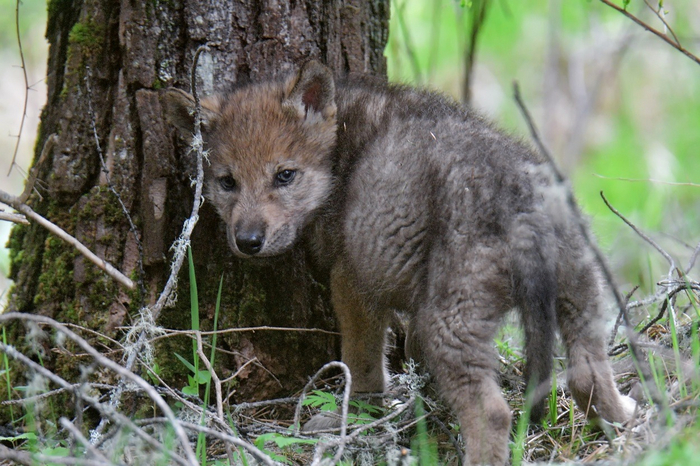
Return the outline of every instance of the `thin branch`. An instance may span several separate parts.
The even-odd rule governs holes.
[[[471,5],[470,24],[470,33],[468,43],[466,47],[465,68],[465,75],[463,83],[462,95],[462,99],[465,104],[469,104],[471,100],[471,87],[474,66],[475,66],[478,38],[485,20],[487,11],[489,6],[489,0],[477,0]]]
[[[647,179],[628,178],[620,177],[611,177],[595,173],[592,175],[602,179],[621,181],[630,182],[643,182],[659,184],[667,185],[672,186],[680,186],[699,187],[700,189],[700,184],[696,183],[688,182],[672,182],[660,180],[652,179],[651,178]]]
[[[698,64],[700,65],[700,58],[687,50],[678,43],[676,43],[665,34],[646,23],[624,9],[608,0],[600,0],[601,2],[619,12],[643,28],[654,34]]]
[[[177,278],[185,258],[187,248],[189,245],[192,232],[199,218],[199,209],[203,201],[202,195],[204,174],[203,169],[203,161],[205,154],[201,130],[201,106],[196,87],[196,71],[198,59],[202,52],[210,50],[207,45],[202,45],[196,50],[191,70],[191,90],[195,101],[194,124],[194,135],[191,147],[196,156],[197,173],[194,181],[195,189],[192,211],[190,216],[184,223],[182,232],[170,248],[176,251],[171,267],[171,273],[167,283],[157,302],[152,309],[154,321],[156,320],[163,308],[174,304],[175,299],[174,292],[177,285]]]
[[[645,3],[650,10],[652,10],[659,20],[663,23],[665,30],[668,30],[671,34],[676,44],[680,47],[680,41],[671,27],[667,22],[663,13],[662,15],[663,7],[661,6],[661,2],[659,2],[659,10],[655,9],[648,1],[649,0],[644,0]]]
[[[252,357],[254,358],[250,359],[240,366],[236,371],[236,372],[227,378],[221,381],[222,384],[225,383],[232,381],[238,377],[245,369],[248,365],[256,363],[258,363],[259,366],[264,368],[260,362],[259,361],[257,357]],[[270,371],[265,370],[268,372]]]
[[[514,98],[527,124],[533,139],[538,148],[539,152],[546,158],[555,175],[557,183],[563,183],[565,179],[563,175],[556,165],[552,156],[548,150],[544,145],[541,139],[538,131],[529,112],[522,99],[520,92],[518,81],[513,81]]]
[[[95,265],[117,281],[129,289],[135,289],[133,281],[128,278],[108,262],[96,255],[75,238],[59,227],[34,211],[27,205],[21,202],[18,198],[0,190],[0,202],[9,205],[29,219],[34,221],[72,246]]]
[[[21,68],[23,72],[23,76],[25,88],[23,108],[19,131],[17,135],[17,140],[9,169],[7,175],[8,177],[10,175],[15,164],[19,148],[27,111],[29,92],[29,85],[22,45],[19,23],[19,14],[20,0],[16,0],[15,17],[15,24],[18,48],[21,62]]]
[[[29,198],[36,182],[40,168],[48,157],[58,140],[58,136],[55,134],[51,134],[44,143],[39,159],[33,166],[30,171],[23,191],[18,198],[22,203],[26,203]]]
[[[697,259],[700,254],[700,243],[698,243],[690,259],[688,267],[686,269],[685,273],[688,274],[694,266]]]
[[[326,364],[316,372],[303,389],[298,401],[293,422],[295,435],[299,433],[300,423],[300,415],[303,401],[308,391],[320,377],[321,374],[327,370],[333,368],[340,368],[346,377],[342,411],[343,419],[341,429],[346,429],[347,425],[347,414],[349,406],[349,395],[351,384],[351,375],[347,365],[338,361],[333,361]],[[306,433],[312,434],[317,432],[316,431],[310,431]],[[347,397],[348,402],[344,403]]]
[[[304,333],[308,332],[315,333],[319,333],[337,336],[341,334],[339,332],[316,328],[281,327],[269,326],[259,326],[255,327],[248,327],[221,329],[214,331],[195,331],[191,330],[163,329],[165,335],[154,338],[154,340],[168,337],[174,335],[187,335],[193,337],[198,333],[204,336],[221,335],[229,333],[268,331],[300,332]]]
[[[15,400],[7,400],[0,402],[1,406],[10,405],[21,405],[29,403],[33,403],[39,400],[45,399],[67,391],[72,393],[77,389],[83,387],[89,388],[114,389],[113,385],[97,383],[75,383],[66,387],[62,387],[31,396],[27,396],[23,398]]]
[[[24,215],[12,213],[8,213],[0,210],[0,220],[4,221],[8,221],[14,223],[26,225],[29,225],[30,223]]]
[[[106,466],[115,464],[105,457],[101,452],[91,445],[87,439],[83,435],[67,418],[63,417],[59,419],[59,423],[82,445],[85,450]]]
[[[222,384],[209,359],[204,352],[202,342],[202,334],[196,331],[197,349],[197,353],[201,360],[202,360],[210,375],[215,387],[216,397],[217,415],[221,420],[225,420],[223,409],[223,405],[222,390],[221,386]]]
[[[196,174],[194,199],[190,217],[185,221],[180,235],[173,243],[170,250],[174,250],[174,256],[171,263],[171,271],[165,286],[154,306],[142,308],[142,320],[146,320],[146,327],[150,329],[156,328],[150,323],[155,323],[163,309],[174,304],[177,298],[176,294],[178,275],[184,261],[192,232],[199,219],[199,209],[203,201],[203,160],[205,156],[201,131],[201,106],[196,90],[196,71],[198,59],[202,52],[210,49],[206,44],[199,47],[194,55],[191,71],[191,88],[195,101],[195,132],[191,146],[191,150],[196,154],[197,173]],[[130,348],[125,366],[126,370],[131,371],[143,349],[148,345],[147,331],[143,330],[138,335],[134,344]],[[113,403],[118,404],[125,384],[121,382],[112,394]],[[102,433],[107,426],[106,422],[101,421],[94,431]]]
[[[609,209],[631,228],[643,239],[658,251],[669,263],[671,267],[669,273],[669,277],[675,269],[676,271],[676,266],[675,262],[671,256],[665,251],[654,241],[640,230],[631,222],[627,219],[616,209],[612,206],[601,191],[600,194],[601,197]]]

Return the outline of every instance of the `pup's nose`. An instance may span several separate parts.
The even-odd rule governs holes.
[[[236,233],[236,246],[241,252],[247,255],[253,255],[259,252],[263,246],[265,238],[263,231],[244,231]]]

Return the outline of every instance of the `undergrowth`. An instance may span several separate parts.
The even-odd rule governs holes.
[[[335,464],[332,459],[343,439],[336,432],[314,435],[305,434],[291,417],[295,405],[301,411],[301,424],[320,411],[332,415],[342,410],[343,376],[331,376],[301,399],[297,396],[282,400],[236,405],[227,404],[228,396],[213,392],[219,376],[209,370],[217,354],[216,336],[223,281],[219,283],[213,332],[202,336],[199,327],[199,305],[192,256],[189,252],[192,354],[188,358],[177,354],[172,361],[158,361],[146,371],[152,383],[178,414],[178,418],[202,427],[199,432],[188,426],[195,455],[201,465],[257,465],[252,446],[273,464],[414,465],[464,465],[460,457],[463,446],[458,423],[441,403],[428,377],[409,360],[401,373],[393,375],[390,393],[351,400],[347,419],[348,431],[342,456]],[[635,362],[624,345],[629,343],[622,331],[610,344],[617,381],[622,390],[639,400],[636,418],[628,425],[588,421],[574,404],[563,383],[565,364],[555,364],[548,414],[540,424],[531,425],[522,378],[524,359],[520,349],[522,338],[516,322],[507,322],[495,343],[500,357],[503,390],[514,414],[510,456],[513,466],[529,463],[589,463],[658,465],[687,464],[699,453],[695,439],[700,433],[697,407],[700,391],[698,323],[700,319],[697,283],[689,280],[687,285],[655,303],[632,306],[638,338],[646,360]],[[27,456],[17,464],[95,464],[96,451],[111,464],[142,464],[144,450],[155,465],[178,464],[174,458],[182,452],[171,424],[146,417],[135,420],[161,447],[159,452],[146,441],[135,441],[128,428],[117,422],[110,441],[82,444],[75,429],[88,439],[92,426],[81,422],[79,411],[89,403],[76,402],[74,419],[58,418],[52,406],[55,382],[29,367],[26,387],[10,386],[13,351],[3,332],[1,376],[13,415],[12,423],[0,430],[0,441]],[[176,360],[190,370],[188,383],[179,390],[170,390],[158,376],[158,365],[171,364]],[[211,434],[223,426],[243,443],[235,445]],[[111,388],[86,381],[81,388],[103,395]],[[642,364],[650,368],[645,380]],[[147,399],[136,390],[137,399]]]

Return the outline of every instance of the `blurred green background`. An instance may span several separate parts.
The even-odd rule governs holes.
[[[598,0],[490,0],[478,40],[471,104],[515,135],[529,140],[529,132],[513,98],[512,82],[518,80],[521,92],[545,143],[570,181],[618,275],[618,281],[627,288],[638,283],[646,293],[652,290],[655,283],[669,272],[665,261],[605,207],[598,193],[603,190],[610,202],[639,227],[645,230],[685,267],[700,234],[700,66]],[[390,80],[440,89],[461,101],[470,16],[480,4],[477,0],[393,0],[389,43],[386,50]],[[2,188],[18,194],[22,189],[24,172],[16,169],[7,177],[22,110],[24,87],[14,28],[15,0],[0,0],[0,122],[6,130],[0,132],[0,175]],[[26,0],[21,5],[21,32],[32,91],[18,162],[25,170],[29,167],[38,114],[45,99],[46,43],[43,37],[47,5],[42,1]],[[687,49],[700,56],[700,2],[693,0],[665,0],[664,18]],[[631,0],[628,9],[657,29],[665,27],[642,0]],[[5,293],[9,285],[1,276],[7,272],[7,252],[0,248],[0,293]],[[5,244],[9,224],[0,223],[0,243]]]
[[[602,190],[612,205],[651,236],[685,268],[700,235],[700,65],[598,0],[489,0],[477,44],[476,63],[472,79],[472,105],[517,136],[530,139],[528,128],[513,98],[513,80],[519,81],[522,95],[546,145],[573,186],[599,240],[618,273],[618,282],[626,288],[639,284],[644,292],[652,291],[654,284],[668,273],[669,264],[606,207],[599,194]],[[481,6],[479,1],[439,0],[393,0],[389,44],[386,51],[390,80],[437,88],[461,100],[471,15]],[[666,21],[685,48],[700,56],[700,2],[693,0],[665,0],[663,11]],[[665,27],[643,0],[630,0],[628,10],[661,31]]]

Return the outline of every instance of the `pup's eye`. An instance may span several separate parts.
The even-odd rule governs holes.
[[[223,190],[227,191],[231,191],[235,189],[236,185],[235,179],[230,175],[228,175],[218,178],[218,181]]]
[[[296,170],[285,169],[278,172],[275,177],[276,183],[279,185],[285,185],[291,183],[294,179],[296,174]]]

